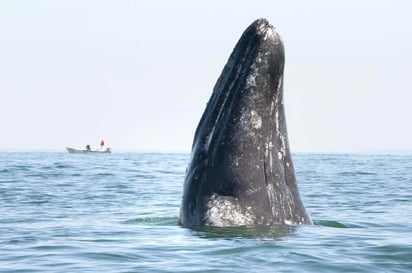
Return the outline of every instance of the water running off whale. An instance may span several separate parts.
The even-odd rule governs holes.
[[[214,88],[213,92],[197,128],[193,142],[191,158],[186,173],[180,216],[180,224],[187,227],[200,225],[223,226],[288,224],[311,224],[311,221],[300,198],[288,142],[283,101],[284,48],[281,38],[272,25],[265,19],[258,19],[247,28],[236,45]]]

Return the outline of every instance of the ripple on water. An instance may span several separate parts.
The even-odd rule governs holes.
[[[294,154],[300,193],[305,205],[314,222],[312,226],[214,227],[183,228],[177,224],[188,154],[166,154],[114,153],[107,157],[91,156],[75,156],[65,153],[26,153],[0,154],[0,271],[20,272],[219,272],[411,272],[412,214],[410,207],[412,187],[411,156],[335,155]]]

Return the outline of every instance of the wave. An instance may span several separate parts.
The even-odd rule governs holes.
[[[337,175],[346,176],[355,176],[364,175],[373,176],[378,174],[373,172],[356,171],[350,172],[352,171],[344,171],[346,172],[341,172],[337,173]]]

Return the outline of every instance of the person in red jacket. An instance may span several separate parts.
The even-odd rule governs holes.
[[[104,140],[101,140],[100,145],[100,149],[104,149],[103,148],[105,144]]]

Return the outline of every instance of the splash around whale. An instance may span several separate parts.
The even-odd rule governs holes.
[[[247,28],[236,45],[215,86],[211,97],[202,116],[195,133],[191,157],[186,173],[183,196],[180,213],[180,224],[186,227],[203,225],[220,226],[263,225],[282,224],[295,225],[312,223],[300,198],[290,151],[288,141],[283,100],[284,47],[281,38],[272,25],[265,19],[258,19]]]

